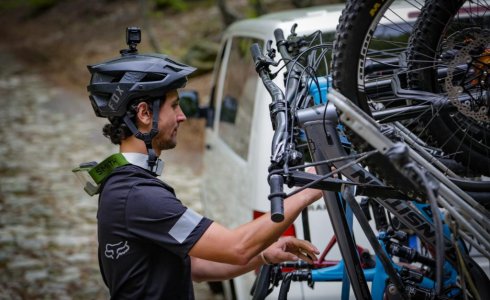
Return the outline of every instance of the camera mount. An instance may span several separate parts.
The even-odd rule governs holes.
[[[126,30],[126,42],[129,47],[128,49],[124,49],[120,50],[121,55],[137,54],[138,53],[137,46],[141,41],[141,32],[140,28],[136,27],[127,27]]]

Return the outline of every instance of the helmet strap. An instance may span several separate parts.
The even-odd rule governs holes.
[[[136,138],[140,139],[144,142],[147,149],[148,155],[148,166],[154,173],[157,167],[156,164],[158,158],[152,146],[152,140],[158,133],[158,117],[159,119],[158,109],[160,106],[160,99],[157,98],[153,100],[151,109],[153,114],[152,125],[151,131],[147,133],[143,133],[138,130],[134,123],[126,113],[123,119],[124,121]]]

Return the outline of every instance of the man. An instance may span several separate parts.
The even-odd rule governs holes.
[[[163,162],[158,158],[164,150],[176,147],[178,127],[186,118],[179,105],[178,89],[185,85],[187,78],[195,69],[172,60],[166,56],[153,54],[140,55],[135,50],[124,53],[121,57],[88,67],[92,77],[88,87],[91,103],[97,116],[109,118],[110,123],[103,128],[104,135],[120,146],[122,163],[111,170],[110,174],[103,179],[99,197],[98,224],[99,258],[101,273],[113,299],[194,299],[192,281],[211,281],[228,279],[252,270],[265,263],[277,263],[282,261],[302,259],[311,263],[319,251],[308,242],[292,238],[278,239],[304,208],[322,196],[318,190],[305,190],[284,201],[285,219],[280,223],[271,222],[269,214],[234,229],[228,229],[184,206],[177,198],[172,188],[157,178],[163,167]]]

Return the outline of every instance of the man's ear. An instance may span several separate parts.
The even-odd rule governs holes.
[[[152,122],[152,113],[150,109],[149,104],[145,102],[142,102],[137,105],[136,110],[136,122],[144,126],[151,126]]]

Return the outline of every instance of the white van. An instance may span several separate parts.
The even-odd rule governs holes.
[[[234,228],[251,220],[270,210],[270,202],[268,201],[269,187],[267,179],[273,132],[269,112],[270,96],[257,76],[249,49],[253,43],[259,43],[264,51],[267,40],[272,40],[275,49],[274,29],[281,28],[287,38],[293,25],[298,24],[296,31],[298,35],[305,35],[321,29],[325,41],[329,42],[333,41],[336,28],[344,4],[338,4],[269,14],[258,18],[239,21],[231,25],[223,34],[220,50],[215,65],[208,114],[208,126],[205,133],[206,145],[203,176],[202,201],[205,215],[230,228]],[[322,251],[333,236],[333,232],[325,205],[321,200],[309,207],[308,211],[309,227],[312,243]],[[341,299],[341,283],[316,283],[313,289],[309,287],[306,282],[292,282],[288,299]],[[252,272],[223,283],[226,299],[251,299],[250,291],[256,275]],[[300,238],[304,238],[301,216],[287,232]],[[334,247],[326,259],[340,259],[339,247]],[[283,86],[282,71],[275,79],[276,84]],[[370,249],[366,240],[361,237],[357,241],[362,246]],[[269,299],[277,299],[279,287],[275,289]]]

